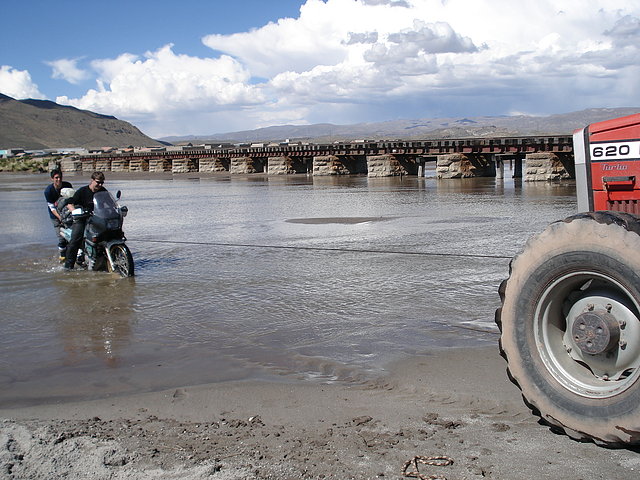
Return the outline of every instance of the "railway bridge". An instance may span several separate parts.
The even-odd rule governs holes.
[[[232,174],[265,173],[269,175],[307,174],[316,175],[335,175],[366,174],[371,177],[409,175],[424,176],[426,164],[435,162],[437,178],[460,178],[484,176],[503,177],[506,162],[510,164],[514,177],[523,177],[527,181],[548,181],[574,177],[572,135],[562,136],[537,136],[399,141],[369,141],[337,142],[329,144],[298,143],[226,145],[203,145],[87,155],[67,159],[62,162],[62,171],[77,173],[97,170],[119,172],[172,172],[177,174],[195,172],[228,172]]]

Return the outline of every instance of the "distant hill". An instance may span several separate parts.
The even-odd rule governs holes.
[[[161,143],[145,135],[134,126],[112,116],[102,115],[68,106],[59,105],[52,101],[28,99],[19,101],[0,93],[0,149],[19,148],[30,150],[71,147],[99,148],[105,147],[147,146],[160,145]]]
[[[275,126],[252,130],[195,136],[181,136],[165,137],[160,140],[176,144],[185,143],[245,142],[253,143],[290,140],[311,141],[318,143],[329,143],[336,141],[366,139],[376,140],[387,139],[429,139],[545,135],[571,135],[573,131],[591,123],[631,114],[640,113],[640,106],[626,108],[600,108],[547,116],[529,116],[525,115],[509,116],[458,117],[444,118],[430,118],[410,120],[398,120],[382,122],[347,125],[324,124]]]

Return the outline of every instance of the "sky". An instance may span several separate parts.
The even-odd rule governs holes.
[[[252,129],[274,125],[347,124],[405,119],[507,115],[547,115],[591,108],[640,106],[640,0],[121,0],[2,0],[3,21],[0,30],[0,93],[19,99],[45,99],[127,120],[155,139],[173,135],[202,135]]]

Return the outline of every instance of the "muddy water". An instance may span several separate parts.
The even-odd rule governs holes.
[[[130,209],[124,226],[135,261],[136,278],[123,280],[106,273],[79,271],[65,274],[56,260],[55,242],[42,192],[48,181],[47,175],[1,175],[0,181],[3,227],[0,231],[0,407],[104,396],[209,382],[256,378],[281,381],[364,381],[382,373],[388,361],[441,348],[494,344],[498,341],[492,315],[498,303],[497,286],[507,273],[509,257],[518,252],[531,234],[576,211],[574,185],[526,184],[509,178],[437,181],[433,178],[334,178],[207,175],[107,176],[106,188],[123,191],[123,201]],[[67,178],[77,187],[87,183],[87,178]]]

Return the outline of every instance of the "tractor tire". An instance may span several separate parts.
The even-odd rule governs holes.
[[[621,212],[596,212],[576,215],[550,225],[545,231],[529,240],[521,254],[511,261],[509,278],[500,285],[501,307],[496,310],[496,322],[501,331],[500,350],[506,361],[509,378],[520,388],[525,402],[544,423],[580,441],[592,441],[603,446],[622,446],[640,444],[640,218]]]

